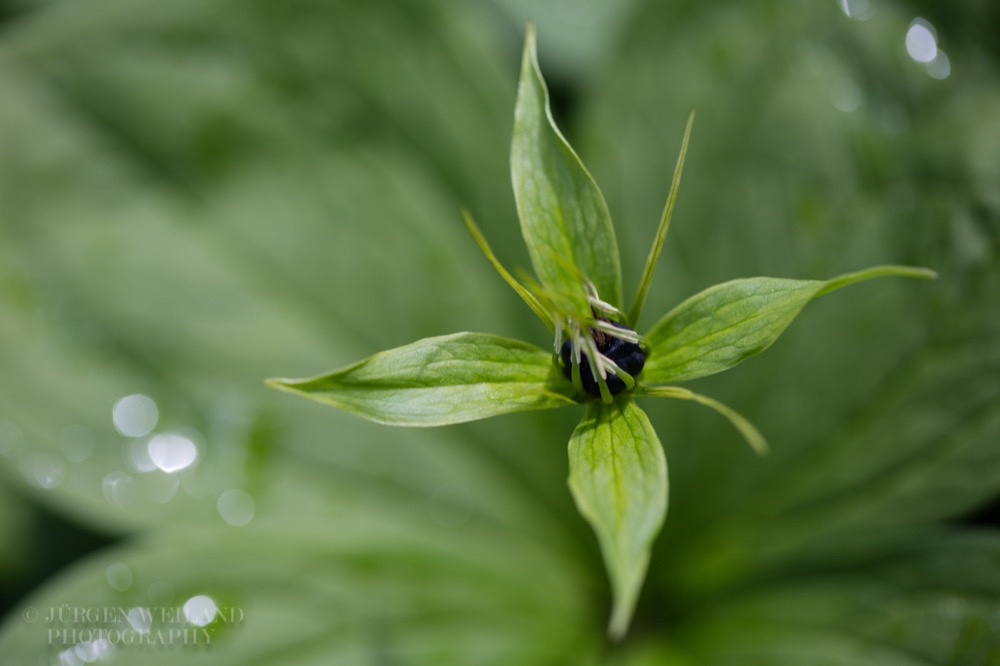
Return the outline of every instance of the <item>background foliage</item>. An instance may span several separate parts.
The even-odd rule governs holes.
[[[49,663],[80,644],[47,641],[45,622],[26,620],[25,608],[175,606],[200,593],[246,612],[243,621],[218,628],[212,649],[183,652],[189,663],[980,664],[1000,660],[1000,543],[989,504],[1000,489],[1000,278],[1000,101],[994,3],[812,3],[750,2],[350,2],[217,0],[50,2],[23,0],[0,4],[0,570],[8,610],[0,639],[1,664]],[[481,259],[457,212],[468,206],[507,265],[529,265],[516,225],[507,164],[518,56],[528,10],[538,22],[542,64],[557,96],[559,121],[604,189],[615,218],[627,284],[635,284],[665,196],[687,113],[699,112],[671,234],[647,311],[662,311],[708,284],[754,274],[813,279],[883,262],[927,265],[943,276],[935,284],[880,282],[828,297],[804,315],[770,353],[696,385],[751,417],[772,443],[772,456],[759,461],[715,415],[660,402],[650,414],[671,461],[671,507],[629,639],[609,647],[602,632],[609,599],[595,540],[573,509],[567,489],[565,442],[579,413],[522,414],[430,432],[388,429],[266,390],[262,377],[304,375],[422,337],[472,329],[547,343],[547,333]],[[174,475],[135,468],[133,440],[115,431],[110,414],[119,397],[148,394],[160,408],[156,433],[182,432],[199,446],[197,464]],[[935,24],[952,73],[939,81],[906,55],[903,35],[917,14]],[[253,520],[237,527],[219,515],[219,497],[233,488],[253,498]],[[176,663],[176,650],[117,647],[117,663]]]

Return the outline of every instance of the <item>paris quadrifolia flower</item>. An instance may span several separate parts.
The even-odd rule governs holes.
[[[614,600],[608,632],[617,639],[626,633],[645,575],[651,546],[666,517],[668,491],[667,464],[662,446],[639,402],[658,397],[698,402],[725,417],[760,455],[767,452],[766,441],[752,424],[728,406],[676,384],[727,370],[771,345],[808,302],[842,287],[880,276],[935,277],[931,270],[897,266],[879,266],[821,281],[755,277],[718,284],[688,298],[640,333],[636,328],[672,216],[693,121],[689,117],[669,194],[637,289],[628,309],[624,308],[618,247],[608,208],[596,183],[554,122],[537,60],[533,27],[529,25],[520,75],[511,153],[511,169],[518,216],[535,275],[518,280],[505,269],[468,213],[464,213],[466,226],[488,260],[553,334],[551,352],[524,342],[488,334],[464,332],[426,339],[379,353],[343,369],[303,380],[270,379],[274,386],[384,424],[400,426],[444,426],[518,411],[583,406],[583,418],[569,438],[569,486],[578,508],[595,530],[609,575]]]

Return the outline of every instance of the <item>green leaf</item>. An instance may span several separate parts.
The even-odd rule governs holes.
[[[511,154],[511,167],[514,192],[523,235],[536,273],[545,288],[567,295],[583,316],[590,314],[581,277],[592,281],[602,299],[620,308],[622,303],[619,252],[607,205],[595,181],[555,124],[550,109],[547,90],[537,63],[534,27],[529,24],[524,50],[515,116]]]
[[[763,277],[734,280],[711,287],[691,297],[673,309],[658,322],[645,338],[651,350],[643,374],[643,380],[648,383],[668,383],[688,380],[721,372],[762,351],[771,345],[811,300],[845,286],[876,277],[893,276],[932,278],[937,275],[926,269],[897,266],[880,266],[853,273],[845,274],[826,281],[784,279]]]
[[[486,334],[457,333],[450,335],[424,339],[408,345],[378,353],[349,367],[310,379],[271,379],[269,385],[331,405],[379,423],[401,426],[436,426],[464,422],[517,411],[554,408],[575,402],[568,395],[558,392],[561,388],[570,389],[570,385],[561,379],[550,354],[526,343]]]
[[[673,645],[682,645],[698,664],[763,664],[779,666],[820,663],[832,666],[924,666],[932,665],[973,666],[997,663],[1000,651],[994,622],[1000,610],[1000,540],[996,533],[954,533],[931,531],[893,555],[859,567],[822,574],[772,581],[767,585],[720,601],[673,637]]]
[[[385,8],[368,3],[330,3],[306,12],[287,3],[243,5],[182,0],[159,12],[148,0],[123,3],[112,0],[75,13],[66,5],[39,13],[0,44],[0,73],[6,102],[0,108],[0,396],[0,477],[22,496],[102,533],[114,534],[216,512],[208,495],[241,484],[259,447],[265,449],[264,484],[278,461],[322,455],[370,467],[366,473],[344,472],[351,478],[381,477],[400,454],[461,439],[456,434],[372,431],[361,419],[337,425],[337,447],[330,446],[330,413],[261,387],[262,377],[312,374],[425,335],[426,331],[499,330],[506,313],[489,300],[503,289],[488,272],[471,270],[479,260],[453,222],[460,205],[513,216],[505,152],[509,150],[510,78],[497,64],[505,56],[471,7],[456,8],[443,21],[436,2],[396,8],[387,22]],[[198,463],[177,475],[135,470],[132,441],[114,429],[112,407],[118,399],[140,391],[160,407],[157,433],[184,431],[199,445]],[[250,443],[254,424],[273,410],[282,414],[271,444]],[[516,418],[488,431],[500,444],[527,440]],[[234,46],[235,52],[199,47],[200,37]],[[407,459],[411,478],[432,478],[416,461]],[[468,446],[468,458],[488,468],[481,448]],[[548,457],[557,476],[566,465],[561,451]],[[169,490],[197,479],[200,495]],[[103,478],[123,481],[111,499]],[[481,504],[499,508],[509,502],[491,495]],[[331,94],[331,77],[353,95]],[[303,135],[324,136],[334,143],[299,140]],[[289,58],[289,38],[304,57]],[[252,44],[254,59],[234,56]]]
[[[689,141],[695,116],[694,110],[688,118],[669,193],[653,243],[650,249],[635,297],[628,316],[628,320],[633,327],[637,326],[648,291],[650,287],[669,228],[678,193]]]
[[[599,643],[586,620],[593,611],[584,572],[546,544],[487,524],[469,524],[460,529],[433,523],[428,512],[412,511],[394,518],[364,502],[334,517],[295,510],[240,529],[211,529],[195,526],[170,526],[147,538],[110,549],[62,573],[9,615],[0,635],[0,652],[9,664],[85,663],[69,657],[102,647],[94,639],[109,635],[116,666],[178,664],[271,666],[277,664],[429,664],[441,665],[506,664],[533,666],[560,663],[589,663]],[[196,594],[211,598],[224,617],[201,630],[185,621],[184,606]],[[143,621],[132,608],[147,611]],[[425,508],[426,499],[411,508]]]
[[[611,404],[591,403],[583,420],[575,430],[569,442],[569,485],[579,510],[595,530],[611,580],[614,603],[608,631],[615,638],[621,638],[628,628],[646,572],[651,546],[666,516],[668,484],[666,460],[662,447],[645,413],[632,401],[618,401]]]
[[[995,379],[1000,371],[1000,337],[995,333],[972,339],[964,322],[932,347],[910,356],[884,384],[858,397],[859,411],[817,436],[803,435],[808,445],[793,458],[795,468],[771,468],[746,496],[735,500],[702,536],[702,549],[723,554],[730,544],[740,543],[740,569],[779,571],[789,566],[791,559],[812,566],[830,566],[864,552],[876,552],[903,533],[973,511],[996,496],[1000,483],[1000,387]],[[716,571],[730,568],[735,562],[724,555],[715,564]],[[797,411],[802,403],[781,402],[782,408]],[[795,441],[788,435],[782,438],[782,450]],[[956,322],[941,322],[943,328]]]

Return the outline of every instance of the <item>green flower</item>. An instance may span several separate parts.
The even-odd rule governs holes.
[[[608,208],[598,186],[552,120],[546,88],[537,63],[533,28],[529,26],[524,52],[515,115],[511,161],[514,190],[522,231],[537,279],[517,279],[502,266],[468,213],[465,224],[489,261],[554,335],[554,350],[550,353],[527,343],[487,334],[466,332],[426,339],[377,354],[348,367],[306,380],[270,379],[269,384],[384,424],[402,426],[438,426],[486,418],[510,412],[585,405],[584,417],[569,439],[569,485],[579,510],[596,531],[611,581],[614,601],[609,630],[616,639],[626,632],[646,573],[650,548],[666,516],[668,483],[666,459],[656,433],[635,399],[662,397],[693,401],[712,408],[730,421],[759,454],[767,451],[765,439],[745,418],[719,402],[674,384],[724,371],[771,345],[809,301],[842,287],[878,276],[935,277],[931,270],[896,266],[880,266],[822,281],[757,277],[718,284],[683,301],[640,336],[635,331],[666,235],[676,198],[693,119],[689,117],[670,192],[631,307],[624,311],[618,247]]]

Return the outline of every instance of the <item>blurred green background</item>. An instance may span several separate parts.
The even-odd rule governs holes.
[[[1000,546],[994,502],[1000,486],[1000,4],[983,0],[954,2],[853,0],[813,2],[339,0],[6,0],[0,3],[0,591],[6,616],[0,632],[0,666],[107,661],[124,664],[1000,664]],[[265,389],[263,377],[311,375],[423,336],[475,329],[550,344],[545,331],[494,273],[465,232],[458,211],[469,207],[507,265],[529,266],[516,224],[507,161],[522,30],[529,17],[538,23],[541,65],[552,88],[558,120],[604,189],[618,229],[628,293],[634,287],[663,203],[688,112],[698,113],[677,209],[644,324],[696,290],[741,275],[821,278],[879,263],[923,264],[942,274],[937,282],[884,281],[853,288],[812,305],[773,349],[730,373],[695,383],[751,418],[771,441],[774,454],[761,461],[713,413],[666,401],[647,404],[672,468],[670,507],[631,635],[614,647],[604,639],[609,594],[595,539],[575,511],[566,488],[566,442],[579,413],[523,414],[431,431],[389,429]],[[199,642],[193,608],[207,597],[221,611]],[[137,608],[175,609],[173,616],[127,612]]]

